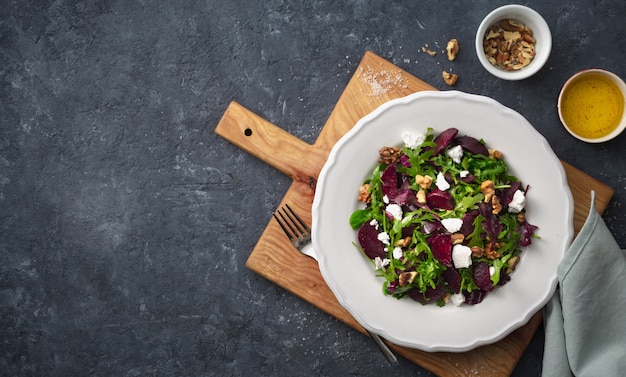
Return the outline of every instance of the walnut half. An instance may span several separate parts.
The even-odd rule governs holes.
[[[453,38],[449,41],[448,42],[446,48],[448,60],[452,61],[455,60],[460,48],[459,45],[458,40]]]
[[[520,260],[520,257],[518,256],[514,256],[510,258],[508,262],[508,267],[506,270],[506,271],[508,274],[512,273],[515,269],[516,266]]]
[[[359,190],[358,200],[365,203],[370,203],[371,201],[371,197],[370,184],[365,183],[361,186]]]
[[[480,186],[480,190],[483,194],[485,196],[484,201],[486,203],[490,202],[492,198],[495,193],[495,187],[494,183],[490,180],[487,180],[482,182]]]
[[[392,147],[384,146],[379,151],[379,156],[378,163],[384,163],[388,165],[398,162],[402,154],[402,150],[397,147]]]
[[[403,287],[407,285],[408,284],[412,283],[417,275],[417,271],[412,271],[408,272],[404,272],[399,275],[399,285]]]

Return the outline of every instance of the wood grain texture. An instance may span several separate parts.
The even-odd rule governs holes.
[[[229,106],[215,129],[216,133],[242,149],[274,167],[292,178],[295,182],[301,182],[313,187],[319,173],[326,160],[328,151],[319,148],[315,148],[248,110],[236,102],[232,102]]]
[[[574,215],[574,228],[576,235],[582,227],[588,215],[591,203],[591,197],[590,193],[593,189],[596,193],[595,207],[600,214],[604,212],[614,193],[614,189],[593,178],[565,162],[561,161],[565,169],[570,189],[575,202]]]
[[[361,62],[340,98],[314,145],[305,143],[254,114],[236,103],[231,104],[216,129],[216,133],[295,179],[280,204],[289,203],[307,223],[311,224],[311,209],[314,193],[314,183],[332,147],[338,139],[351,129],[359,119],[390,99],[399,98],[420,90],[435,90],[431,86],[372,53],[366,52]],[[277,223],[271,219],[245,264],[248,268],[321,309],[359,331],[366,332],[359,324],[339,303],[321,276],[316,261],[299,253],[288,241]],[[527,323],[496,343],[462,353],[435,352],[430,353],[386,343],[397,353],[440,376],[497,376],[510,375],[522,354],[542,321],[542,315],[539,311]],[[598,211],[602,214],[613,194],[612,189],[568,164],[563,163],[575,203],[574,226],[575,232],[579,231],[585,220],[590,206],[590,190],[596,190]],[[246,130],[252,130],[251,136],[246,136]],[[284,158],[288,150],[290,158]]]

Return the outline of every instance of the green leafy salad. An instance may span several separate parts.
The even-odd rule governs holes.
[[[457,128],[450,128],[436,135],[430,127],[424,135],[407,133],[402,135],[403,147],[384,147],[380,149],[378,163],[360,189],[359,200],[366,206],[353,212],[350,218],[350,226],[358,232],[358,247],[371,261],[377,276],[384,278],[383,293],[399,299],[407,296],[423,304],[432,303],[443,306],[450,301],[455,305],[480,303],[488,293],[498,286],[506,284],[519,261],[522,248],[531,244],[537,228],[526,220],[525,209],[528,187],[524,187],[521,181],[511,174],[501,152],[487,149],[485,141],[468,136],[460,136]]]

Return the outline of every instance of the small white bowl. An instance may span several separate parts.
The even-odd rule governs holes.
[[[590,143],[599,143],[608,141],[620,135],[626,128],[626,84],[620,77],[613,73],[602,69],[586,69],[575,74],[566,81],[561,90],[558,98],[557,107],[560,120],[566,130],[573,136],[582,141]],[[568,124],[567,120],[572,118],[571,114],[567,118],[564,114],[563,111],[567,104],[563,102],[568,101],[576,101],[576,106],[566,106],[573,111],[583,110],[577,114],[586,118],[585,124],[590,125],[594,120],[606,119],[607,115],[610,111],[599,111],[597,106],[607,106],[610,102],[615,106],[619,106],[615,101],[621,101],[621,114],[618,108],[613,115],[616,122],[612,127],[612,131],[594,136],[597,131],[587,129],[585,130],[577,130],[573,124]],[[599,96],[600,85],[593,85],[589,82],[585,85],[584,80],[588,78],[593,80],[593,76],[598,76],[612,82],[617,88],[617,92],[615,98],[611,101],[605,96]],[[585,87],[586,86],[589,93],[583,97],[577,95],[574,97],[565,95],[574,85],[578,85],[579,89],[581,84]],[[596,111],[592,111],[595,107]]]
[[[545,64],[550,54],[552,45],[551,33],[548,25],[541,15],[532,9],[525,6],[515,4],[511,4],[497,8],[487,15],[480,24],[477,31],[475,43],[476,52],[479,60],[485,69],[496,77],[503,79],[512,81],[525,79],[537,73]],[[486,33],[491,26],[505,19],[510,19],[515,20],[525,25],[532,30],[534,39],[536,40],[535,47],[536,54],[530,64],[525,67],[518,70],[508,71],[499,68],[490,63],[483,49],[483,42]]]

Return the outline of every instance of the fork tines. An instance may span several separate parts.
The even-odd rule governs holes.
[[[273,216],[277,221],[285,233],[296,247],[299,248],[311,240],[311,230],[306,224],[293,210],[287,203],[286,205],[277,211],[278,216],[274,212]]]

